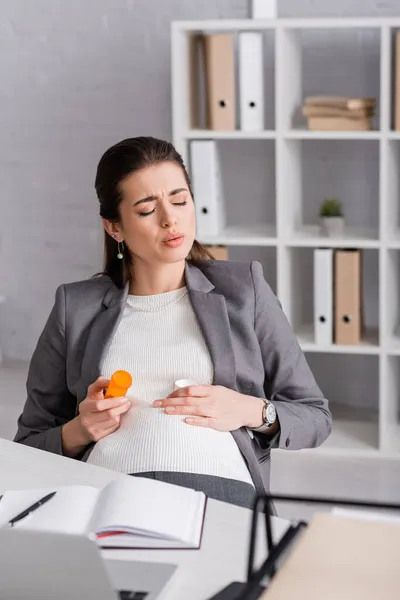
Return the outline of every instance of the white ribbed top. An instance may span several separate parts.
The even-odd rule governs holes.
[[[126,473],[153,471],[173,471],[213,475],[252,483],[246,464],[231,434],[186,424],[182,415],[166,415],[163,409],[151,407],[154,400],[164,398],[173,391],[175,380],[187,379],[210,385],[213,380],[213,365],[199,325],[188,296],[187,287],[169,292],[147,296],[128,296],[123,315],[101,366],[101,374],[109,379],[114,371],[124,369],[132,374],[133,384],[126,395],[133,401],[131,409],[122,417],[119,429],[97,443],[88,458],[89,463]]]

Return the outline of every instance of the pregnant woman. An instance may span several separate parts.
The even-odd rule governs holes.
[[[291,450],[319,446],[331,432],[331,414],[278,301],[265,280],[260,262],[216,261],[195,238],[195,205],[190,180],[181,156],[170,143],[149,137],[126,139],[108,149],[99,162],[95,183],[105,234],[104,273],[91,279],[59,286],[51,313],[31,359],[27,385],[28,396],[19,421],[15,441],[128,474],[149,477],[203,491],[210,497],[248,507],[253,503],[255,491],[262,493],[269,488],[271,446]],[[113,372],[123,369],[132,375],[132,384],[123,398],[105,398],[105,392]],[[192,384],[176,389],[177,380],[190,380]]]

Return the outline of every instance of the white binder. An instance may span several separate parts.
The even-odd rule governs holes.
[[[224,227],[225,223],[225,216],[220,165],[216,141],[210,140],[204,141],[191,141],[191,174],[196,215],[196,232],[198,238],[210,238],[218,236]]]
[[[264,84],[263,61],[263,41],[262,34],[257,32],[244,32],[239,34],[239,77],[240,99],[240,128],[245,131],[256,131],[264,129]]]
[[[315,343],[321,345],[329,345],[333,343],[333,260],[334,256],[332,248],[319,248],[314,250],[314,325]]]

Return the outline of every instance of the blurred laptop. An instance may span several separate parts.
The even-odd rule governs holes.
[[[6,600],[28,599],[41,600],[161,600],[167,585],[176,569],[176,565],[163,563],[107,559],[103,559],[94,539],[86,536],[34,531],[15,528],[1,527],[0,532],[0,598]]]

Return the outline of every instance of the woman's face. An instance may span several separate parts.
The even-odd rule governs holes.
[[[195,212],[193,200],[188,188],[182,169],[173,162],[164,162],[145,168],[130,175],[121,183],[122,200],[120,204],[120,213],[119,234],[116,239],[123,240],[135,257],[140,259],[147,263],[172,263],[184,260],[191,250],[195,236]],[[165,239],[180,236],[173,242]]]

